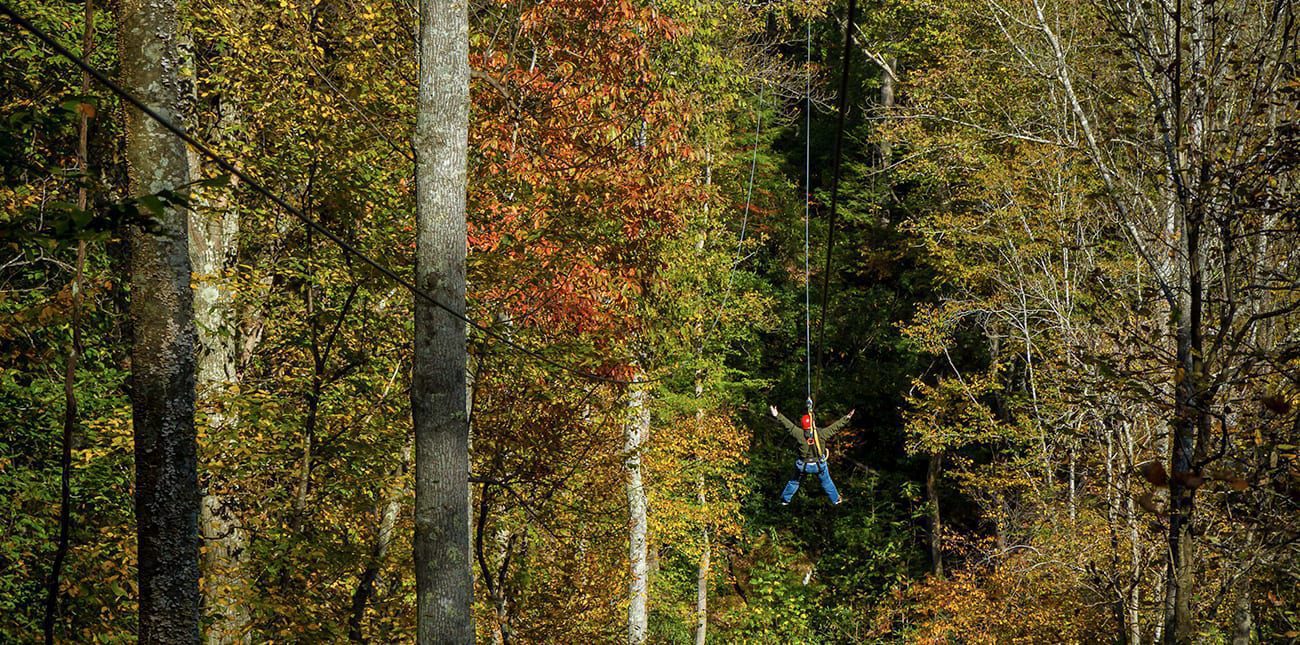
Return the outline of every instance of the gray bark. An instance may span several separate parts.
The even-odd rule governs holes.
[[[508,645],[513,642],[512,620],[510,610],[510,598],[505,588],[509,564],[516,536],[502,527],[498,527],[495,532],[494,539],[496,550],[496,558],[499,563],[498,577],[490,595],[496,619],[496,627],[493,631],[493,643],[500,645]]]
[[[1248,582],[1240,592],[1235,603],[1232,625],[1231,640],[1231,645],[1251,645],[1251,636],[1254,630],[1253,618]]]
[[[1077,521],[1077,489],[1076,454],[1073,440],[1068,450],[1068,514],[1072,523]]]
[[[630,645],[640,645],[646,641],[648,620],[647,611],[647,500],[642,480],[641,463],[641,448],[650,430],[650,413],[647,399],[648,395],[644,386],[634,385],[628,395],[628,416],[624,426],[624,468],[627,479],[626,488],[629,505],[629,552],[631,575],[629,590],[628,641]]]
[[[697,579],[696,624],[695,645],[705,645],[707,636],[708,618],[708,593],[711,568],[711,538],[708,524],[705,523],[701,530],[703,546],[698,568]],[[702,509],[706,503],[704,488],[704,480],[701,476],[697,482],[698,494],[698,500]]]
[[[473,643],[473,577],[471,567],[469,464],[469,421],[466,412],[467,349],[465,324],[416,295],[415,302],[415,346],[411,390],[415,440],[415,533],[414,552],[417,588],[417,641],[422,644]],[[415,132],[417,225],[416,280],[418,288],[457,312],[465,312],[466,234],[466,185],[469,85],[467,3],[463,0],[420,0],[418,109]]]
[[[895,56],[887,56],[883,62],[880,83],[880,103],[884,118],[888,118],[895,104],[895,95],[897,60]],[[879,145],[880,161],[880,168],[888,168],[892,161],[892,144],[887,140],[882,138]]]
[[[245,570],[248,557],[249,538],[237,515],[232,495],[205,494],[202,498],[200,521],[205,547],[202,554],[201,565],[205,582],[203,589],[203,609],[208,622],[204,634],[204,641],[209,645],[229,645],[252,642],[251,625],[251,614],[246,603],[252,594]]]
[[[1115,581],[1120,580],[1121,561],[1120,563],[1119,509],[1118,500],[1121,483],[1116,478],[1116,466],[1117,456],[1114,425],[1107,420],[1099,424],[1106,448],[1106,454],[1104,462],[1106,477],[1105,481],[1107,525],[1111,546],[1110,554],[1112,567],[1110,574]],[[1116,596],[1113,604],[1117,633],[1117,642],[1123,644],[1134,643],[1129,638],[1127,614],[1126,594],[1117,581],[1115,585]]]
[[[198,197],[188,228],[189,254],[193,272],[194,312],[198,344],[196,372],[198,403],[205,410],[209,435],[217,445],[234,431],[238,419],[223,412],[220,401],[224,393],[238,381],[238,319],[234,289],[228,274],[237,261],[239,216],[231,190]],[[209,645],[228,645],[251,643],[251,615],[247,603],[251,593],[245,570],[249,538],[238,517],[239,501],[230,493],[220,473],[205,472],[199,528],[205,545],[200,562],[204,582],[202,604],[206,622],[204,641]],[[239,125],[231,103],[223,100],[219,105],[220,116],[216,129],[218,139]],[[191,150],[189,171],[194,178],[202,177],[200,157]]]
[[[1141,587],[1143,571],[1141,561],[1141,535],[1133,495],[1125,495],[1125,523],[1127,528],[1130,547],[1131,571],[1129,583],[1128,608],[1129,636],[1131,643],[1141,643]],[[1131,426],[1126,421],[1123,425],[1127,454],[1127,464],[1135,463],[1135,445]]]
[[[181,208],[165,208],[151,231],[136,226],[130,231],[131,261],[130,321],[132,326],[131,383],[136,470],[135,510],[137,519],[140,643],[199,643],[199,508],[195,425],[195,334],[187,241],[187,211]],[[123,85],[162,116],[178,121],[187,95],[179,74],[186,59],[182,51],[178,6],[173,0],[122,0],[118,10],[120,66]],[[128,107],[126,111],[126,155],[131,194],[139,196],[179,188],[190,181],[185,144],[140,112]]]
[[[232,198],[240,180],[231,177],[231,188],[199,197],[188,228],[190,258],[194,281],[194,316],[199,346],[196,365],[197,380],[201,394],[216,394],[212,390],[227,387],[237,382],[238,328],[234,288],[227,273],[234,268],[238,255],[239,212]],[[230,101],[222,100],[218,108],[221,113],[216,129],[218,138],[240,124]],[[199,158],[195,154],[190,160],[191,176],[198,179],[201,175]]]

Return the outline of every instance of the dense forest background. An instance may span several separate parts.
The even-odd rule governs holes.
[[[492,331],[469,339],[474,624],[481,642],[1283,642],[1300,637],[1300,184],[1300,79],[1295,5],[1289,0],[863,0],[846,26],[847,1],[494,0],[469,4],[468,318]],[[6,18],[0,28],[0,641],[127,642],[139,631],[131,347],[130,230],[148,230],[163,212],[185,210],[194,301],[203,626],[206,643],[414,641],[412,370],[413,296],[190,148],[187,186],[132,194],[122,100]],[[365,255],[410,276],[415,255],[412,127],[417,118],[417,4],[366,0],[190,1],[173,24],[184,128]],[[797,448],[766,411],[803,412],[809,363],[821,417],[857,413],[831,445],[830,469],[847,501],[832,507],[811,477],[788,508],[777,503]],[[115,77],[124,1],[5,0],[6,5]],[[805,344],[805,286],[811,286],[811,353]],[[806,255],[804,193],[811,205]]]

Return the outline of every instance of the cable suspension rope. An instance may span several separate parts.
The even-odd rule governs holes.
[[[811,115],[812,111],[811,90],[811,53],[812,47],[811,16],[806,23],[805,92],[805,124],[804,133],[805,143],[804,176],[804,232],[805,316],[804,324],[805,332],[806,404],[809,415],[813,410],[812,375],[810,274],[809,262],[810,250],[810,231],[811,181],[810,161],[811,155]]]
[[[830,210],[828,220],[828,236],[822,280],[818,341],[817,395],[820,396],[823,380],[825,348],[825,328],[832,263],[832,258],[836,229],[839,185],[841,177],[842,149],[846,115],[848,107],[848,86],[852,56],[853,28],[855,18],[856,0],[849,0],[845,25],[845,37],[841,68],[836,125],[834,144]]]
[[[91,75],[99,83],[202,154],[226,172],[238,178],[247,186],[299,220],[310,229],[320,233],[342,251],[372,268],[384,277],[404,288],[416,297],[424,300],[483,334],[520,354],[584,379],[620,385],[630,385],[658,381],[664,377],[626,380],[602,375],[556,361],[531,348],[525,347],[496,331],[469,318],[465,313],[454,310],[384,264],[372,258],[317,221],[270,190],[252,175],[155,111],[82,58],[69,50],[53,37],[16,12],[4,2],[0,2],[0,12],[50,47],[59,55]]]

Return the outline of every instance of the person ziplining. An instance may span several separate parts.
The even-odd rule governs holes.
[[[856,411],[851,409],[845,416],[824,429],[818,428],[812,410],[802,416],[798,426],[781,414],[775,405],[770,405],[769,410],[771,414],[799,444],[800,455],[795,462],[796,471],[786,485],[781,495],[781,505],[788,505],[800,486],[801,479],[808,474],[816,474],[831,503],[838,506],[843,500],[830,475],[828,463],[829,451],[825,446],[825,442],[846,426]]]
[[[814,394],[812,374],[811,274],[808,260],[811,254],[810,233],[811,180],[811,74],[805,76],[804,171],[804,292],[805,369],[807,396],[807,410],[798,426],[781,414],[775,405],[768,406],[770,413],[800,445],[800,457],[795,461],[796,472],[786,485],[781,496],[781,505],[788,505],[800,486],[801,479],[808,474],[816,474],[831,503],[838,506],[843,500],[829,473],[828,460],[829,453],[823,443],[845,427],[854,415],[855,409],[823,430],[817,427],[814,409]],[[843,143],[844,119],[847,112],[848,85],[856,1],[849,0],[848,6],[838,102],[838,111],[834,144],[830,210],[825,265],[822,277],[821,304],[818,339],[818,394],[820,394],[825,352],[825,323],[829,292]],[[812,35],[810,21],[806,26],[806,68],[812,68]]]

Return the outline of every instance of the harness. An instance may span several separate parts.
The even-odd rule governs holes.
[[[799,474],[799,485],[802,489],[809,472],[806,467],[810,462],[818,465],[819,475],[826,466],[828,455],[823,447],[813,411],[812,401],[810,397],[807,402],[810,421],[810,428],[805,431],[805,442],[814,445],[816,452],[816,460],[811,462],[805,461],[801,456],[795,460]]]
[[[807,398],[807,412],[810,422],[810,426],[809,431],[811,435],[811,443],[815,446],[817,459],[817,463],[824,463],[828,457],[827,453],[822,444],[813,409],[813,402],[811,398]]]

